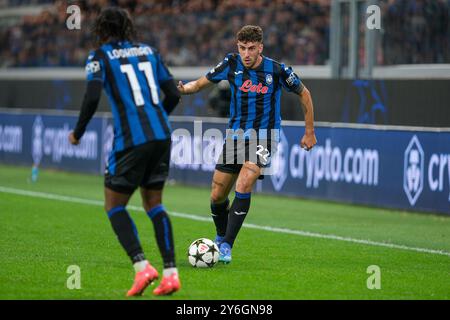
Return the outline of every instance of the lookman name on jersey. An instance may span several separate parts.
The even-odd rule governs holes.
[[[146,46],[138,46],[140,47],[126,48],[116,49],[106,51],[110,60],[116,59],[134,57],[152,55],[153,51],[150,47]]]

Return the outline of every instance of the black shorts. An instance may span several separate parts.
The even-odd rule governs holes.
[[[127,194],[131,194],[139,187],[147,189],[161,190],[169,173],[170,157],[171,139],[165,140],[156,140],[118,152],[112,152],[109,157],[105,172],[105,187],[117,192]]]
[[[224,173],[239,174],[243,164],[247,161],[254,163],[261,168],[269,167],[272,155],[276,152],[276,144],[270,140],[260,139],[250,141],[248,140],[240,140],[230,141],[228,138],[224,143],[222,152],[218,159],[215,169]],[[264,175],[260,175],[259,179],[264,179]]]

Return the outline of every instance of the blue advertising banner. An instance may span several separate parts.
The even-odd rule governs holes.
[[[270,178],[264,180],[261,190],[265,192],[287,194],[320,199],[324,199],[410,210],[417,210],[450,213],[450,132],[432,132],[319,127],[316,131],[318,143],[312,151],[308,152],[300,148],[299,143],[303,131],[296,126],[285,126],[281,135],[281,148],[274,158],[274,165],[278,168]]]
[[[73,116],[44,115],[38,114],[0,113],[0,162],[13,164],[28,165],[36,164],[40,167],[92,173],[96,173],[100,171],[103,158],[103,124],[105,120],[101,118],[96,118],[91,121],[79,146],[72,146],[69,142],[67,137],[76,124],[77,117]]]
[[[299,146],[304,131],[303,127],[298,125],[284,125],[280,135],[280,142],[277,153],[272,157],[272,173],[257,183],[256,191],[260,192],[329,200],[391,208],[446,213],[450,214],[450,131],[435,130],[431,132],[422,131],[370,128],[320,126],[316,128],[317,145],[309,153]],[[215,161],[206,161],[211,157],[210,146],[217,143],[204,135],[210,128],[217,128],[225,133],[226,123],[203,123],[196,126],[193,122],[173,122],[171,177],[186,184],[210,186]],[[217,160],[218,153],[212,157]],[[188,157],[180,161],[187,153]]]
[[[278,152],[272,155],[271,173],[257,183],[256,192],[303,197],[399,209],[435,212],[450,214],[450,130],[445,129],[428,131],[387,127],[344,125],[317,125],[316,132],[318,142],[314,149],[308,152],[301,148],[299,143],[304,131],[300,123],[289,123],[282,127]],[[67,135],[74,127],[77,117],[71,116],[0,112],[0,162],[30,166],[34,163],[41,167],[90,173],[102,174],[110,151],[113,135],[113,127],[110,117],[96,117],[90,123],[80,145],[75,147],[68,144]],[[225,135],[226,123],[221,121],[183,119],[172,119],[172,146],[170,179],[189,185],[210,186],[216,162],[222,148],[223,136],[217,137],[217,131]]]

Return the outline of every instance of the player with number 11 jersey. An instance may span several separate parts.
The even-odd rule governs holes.
[[[171,224],[167,212],[162,204],[162,193],[169,171],[171,136],[168,115],[178,103],[180,96],[170,73],[156,50],[148,45],[134,42],[135,29],[129,13],[122,8],[113,7],[102,10],[94,23],[93,32],[99,47],[90,54],[86,65],[87,87],[77,124],[73,132],[69,133],[69,141],[74,145],[79,144],[89,122],[96,111],[103,87],[108,97],[113,115],[114,129],[114,137],[112,149],[105,169],[105,209],[117,238],[129,257],[136,272],[134,284],[127,294],[129,296],[141,295],[148,285],[158,278],[158,272],[146,259],[138,236],[137,229],[126,207],[134,191],[139,187],[144,208],[153,223],[157,242],[164,263],[163,278],[160,284],[153,292],[157,295],[170,294],[180,289]],[[165,95],[164,101],[160,97],[161,89]]]

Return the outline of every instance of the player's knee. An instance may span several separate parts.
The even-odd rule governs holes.
[[[143,206],[146,212],[155,207],[159,205],[161,205],[161,198],[157,199],[158,198],[153,198],[146,201],[143,201]]]
[[[113,203],[109,201],[105,201],[104,206],[104,208],[105,212],[109,212],[110,210],[114,208],[114,207]]]
[[[144,200],[142,204],[143,204],[145,211],[147,211],[155,207],[160,205],[162,201],[161,200],[161,196],[153,196],[155,197],[150,197]]]
[[[210,197],[212,203],[221,203],[226,200],[227,196],[223,191],[217,188],[212,190]]]
[[[252,191],[253,184],[248,181],[249,180],[243,179],[239,179],[236,184],[236,191],[242,193],[247,193]]]
[[[112,209],[118,210],[114,208],[125,207],[121,205],[105,204],[104,207],[105,212],[108,213],[112,210],[114,210]]]
[[[145,210],[148,211],[153,208],[161,204],[162,200],[162,198],[161,193],[149,193],[142,199],[142,203]]]

